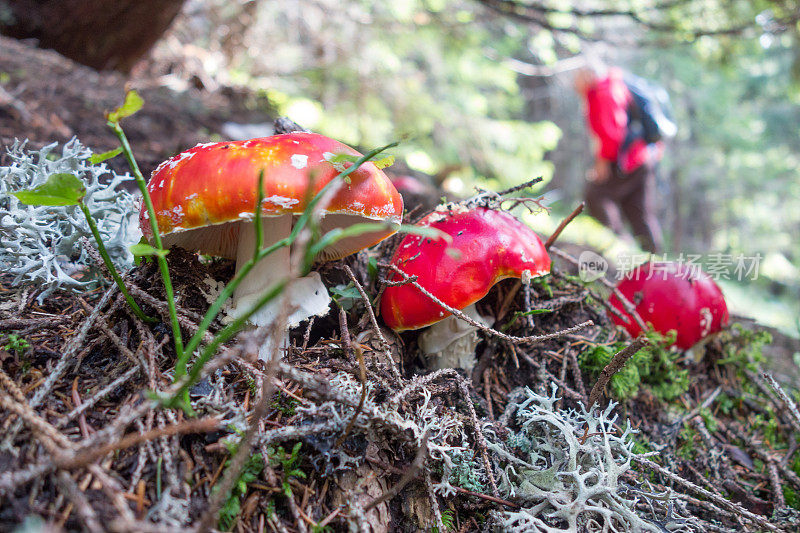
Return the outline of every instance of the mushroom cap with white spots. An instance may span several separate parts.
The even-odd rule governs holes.
[[[185,151],[162,163],[152,174],[148,187],[165,247],[177,245],[187,249],[230,258],[235,257],[240,223],[250,221],[254,218],[259,172],[264,172],[262,213],[264,217],[302,214],[313,197],[345,168],[351,166],[350,162],[330,162],[332,155],[343,154],[360,157],[359,153],[344,144],[319,134],[296,132],[244,141],[205,143]],[[322,223],[322,231],[366,221],[379,221],[395,225],[401,222],[403,208],[402,199],[386,175],[372,163],[365,163],[349,175],[349,183],[343,183],[327,205]],[[339,241],[321,253],[322,259],[340,258],[377,243],[395,232],[393,228],[380,228],[375,231]],[[146,210],[143,205],[140,214],[140,225],[145,237],[152,238],[152,232]]]
[[[434,228],[450,236],[452,242],[415,235],[406,235],[390,262],[409,276],[416,276],[419,284],[452,308],[461,310],[483,298],[498,281],[507,278],[539,277],[550,272],[551,260],[538,235],[529,227],[507,212],[483,208],[469,208],[459,205],[438,208],[417,224]],[[381,302],[381,315],[388,326],[396,331],[417,329],[437,323],[451,314],[410,284],[386,287]],[[400,281],[400,276],[394,275],[393,281]]]

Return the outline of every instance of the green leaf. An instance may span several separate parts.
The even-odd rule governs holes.
[[[390,166],[394,164],[395,160],[394,155],[388,155],[380,159],[374,160],[372,162],[378,169],[382,169]]]
[[[155,248],[147,243],[140,242],[130,246],[129,249],[134,256],[141,257],[156,256],[161,257],[165,257],[169,252],[169,250],[163,250]]]
[[[356,299],[360,298],[360,293],[356,287],[351,283],[347,285],[342,284],[328,288],[334,300],[347,299]]]
[[[112,123],[119,123],[119,121],[134,114],[142,108],[144,101],[138,93],[134,90],[130,90],[126,92],[125,99],[122,105],[107,115],[108,121]]]
[[[335,155],[329,159],[329,162],[334,163],[350,162],[354,163],[358,161],[361,156],[357,156],[348,154],[341,153]],[[391,166],[395,161],[394,155],[387,155],[382,158],[369,161],[374,164],[378,169],[382,169]]]
[[[371,280],[377,279],[378,273],[377,259],[374,257],[370,257],[368,260],[368,275]]]
[[[79,204],[82,199],[86,194],[86,189],[83,183],[78,177],[73,174],[67,173],[52,174],[45,183],[33,189],[20,191],[13,193],[21,202],[30,205],[53,206],[66,206]]]
[[[93,154],[89,159],[89,163],[93,165],[101,163],[107,160],[115,157],[124,151],[121,146],[117,148],[103,153],[97,154]]]
[[[346,285],[342,284],[328,288],[333,300],[346,311],[348,311],[352,309],[356,301],[360,299],[360,293],[356,287],[355,287],[352,282]]]
[[[537,315],[551,313],[555,311],[548,309],[533,309],[523,312],[518,312],[514,315],[520,317]]]

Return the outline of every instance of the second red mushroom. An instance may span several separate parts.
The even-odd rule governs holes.
[[[452,308],[459,310],[480,323],[487,324],[474,307],[498,281],[507,278],[520,278],[524,283],[550,272],[551,261],[540,239],[530,228],[507,212],[482,208],[467,208],[457,204],[440,207],[417,224],[432,227],[450,236],[451,242],[414,235],[404,237],[390,263],[409,276],[416,276],[418,284]],[[474,326],[456,317],[410,283],[386,288],[381,301],[381,313],[386,324],[397,332],[431,326],[419,336],[418,345],[426,355],[431,368],[464,368],[469,371],[475,363],[474,350],[479,340]],[[396,274],[393,281],[402,280]]]

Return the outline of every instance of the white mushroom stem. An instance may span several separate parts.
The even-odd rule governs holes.
[[[447,368],[462,368],[470,372],[476,363],[475,349],[480,340],[477,334],[478,328],[452,315],[431,326],[419,336],[418,343],[421,349],[426,354],[429,368],[435,370]],[[463,309],[463,313],[477,322],[488,326],[487,322],[477,311],[476,306],[473,304]]]
[[[288,329],[313,316],[322,316],[327,313],[330,300],[329,294],[318,273],[313,272],[307,276],[293,281],[286,287],[287,294],[278,297],[265,305],[249,318],[249,323],[257,327],[270,325],[280,314],[282,304],[289,306],[287,322],[278,338],[268,338],[259,350],[259,359],[266,361],[284,349],[288,347]],[[291,273],[290,251],[289,247],[283,247],[276,250],[258,262],[237,287],[234,293],[229,314],[235,317],[245,313],[271,288],[279,281],[286,278]],[[292,215],[286,215],[277,217],[262,217],[263,248],[269,247],[276,242],[290,235],[292,228]],[[256,248],[255,224],[243,222],[240,231],[236,262],[237,274],[243,264],[253,258]]]

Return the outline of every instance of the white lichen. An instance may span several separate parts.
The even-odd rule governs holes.
[[[564,533],[572,531],[636,532],[663,531],[662,524],[644,517],[636,508],[640,500],[666,499],[670,497],[631,490],[622,480],[623,474],[630,470],[634,443],[632,437],[634,432],[627,423],[621,433],[616,427],[617,416],[613,414],[614,403],[604,410],[558,409],[555,384],[552,394],[545,397],[525,388],[522,402],[509,404],[514,422],[510,426],[520,428],[502,440],[491,425],[485,426],[484,432],[499,475],[498,487],[502,496],[522,505],[520,510],[494,513],[494,523],[498,531],[520,532]],[[669,531],[688,530],[688,524],[676,518],[669,525]]]
[[[104,164],[91,165],[88,159],[93,153],[74,138],[62,147],[60,155],[56,150],[58,143],[48,145],[39,150],[26,150],[26,142],[17,141],[8,151],[9,164],[0,168],[0,270],[13,275],[12,285],[30,285],[44,288],[38,297],[40,303],[56,289],[84,290],[95,286],[99,279],[95,271],[96,265],[80,242],[83,237],[93,241],[92,234],[82,213],[75,206],[59,207],[35,206],[23,204],[10,193],[39,186],[55,173],[69,173],[79,176],[88,190],[84,201],[93,215],[106,248],[114,263],[121,269],[130,267],[133,259],[128,247],[139,239],[135,216],[138,212],[138,203],[132,194],[118,187],[122,183],[134,179],[127,175],[117,175]]]

